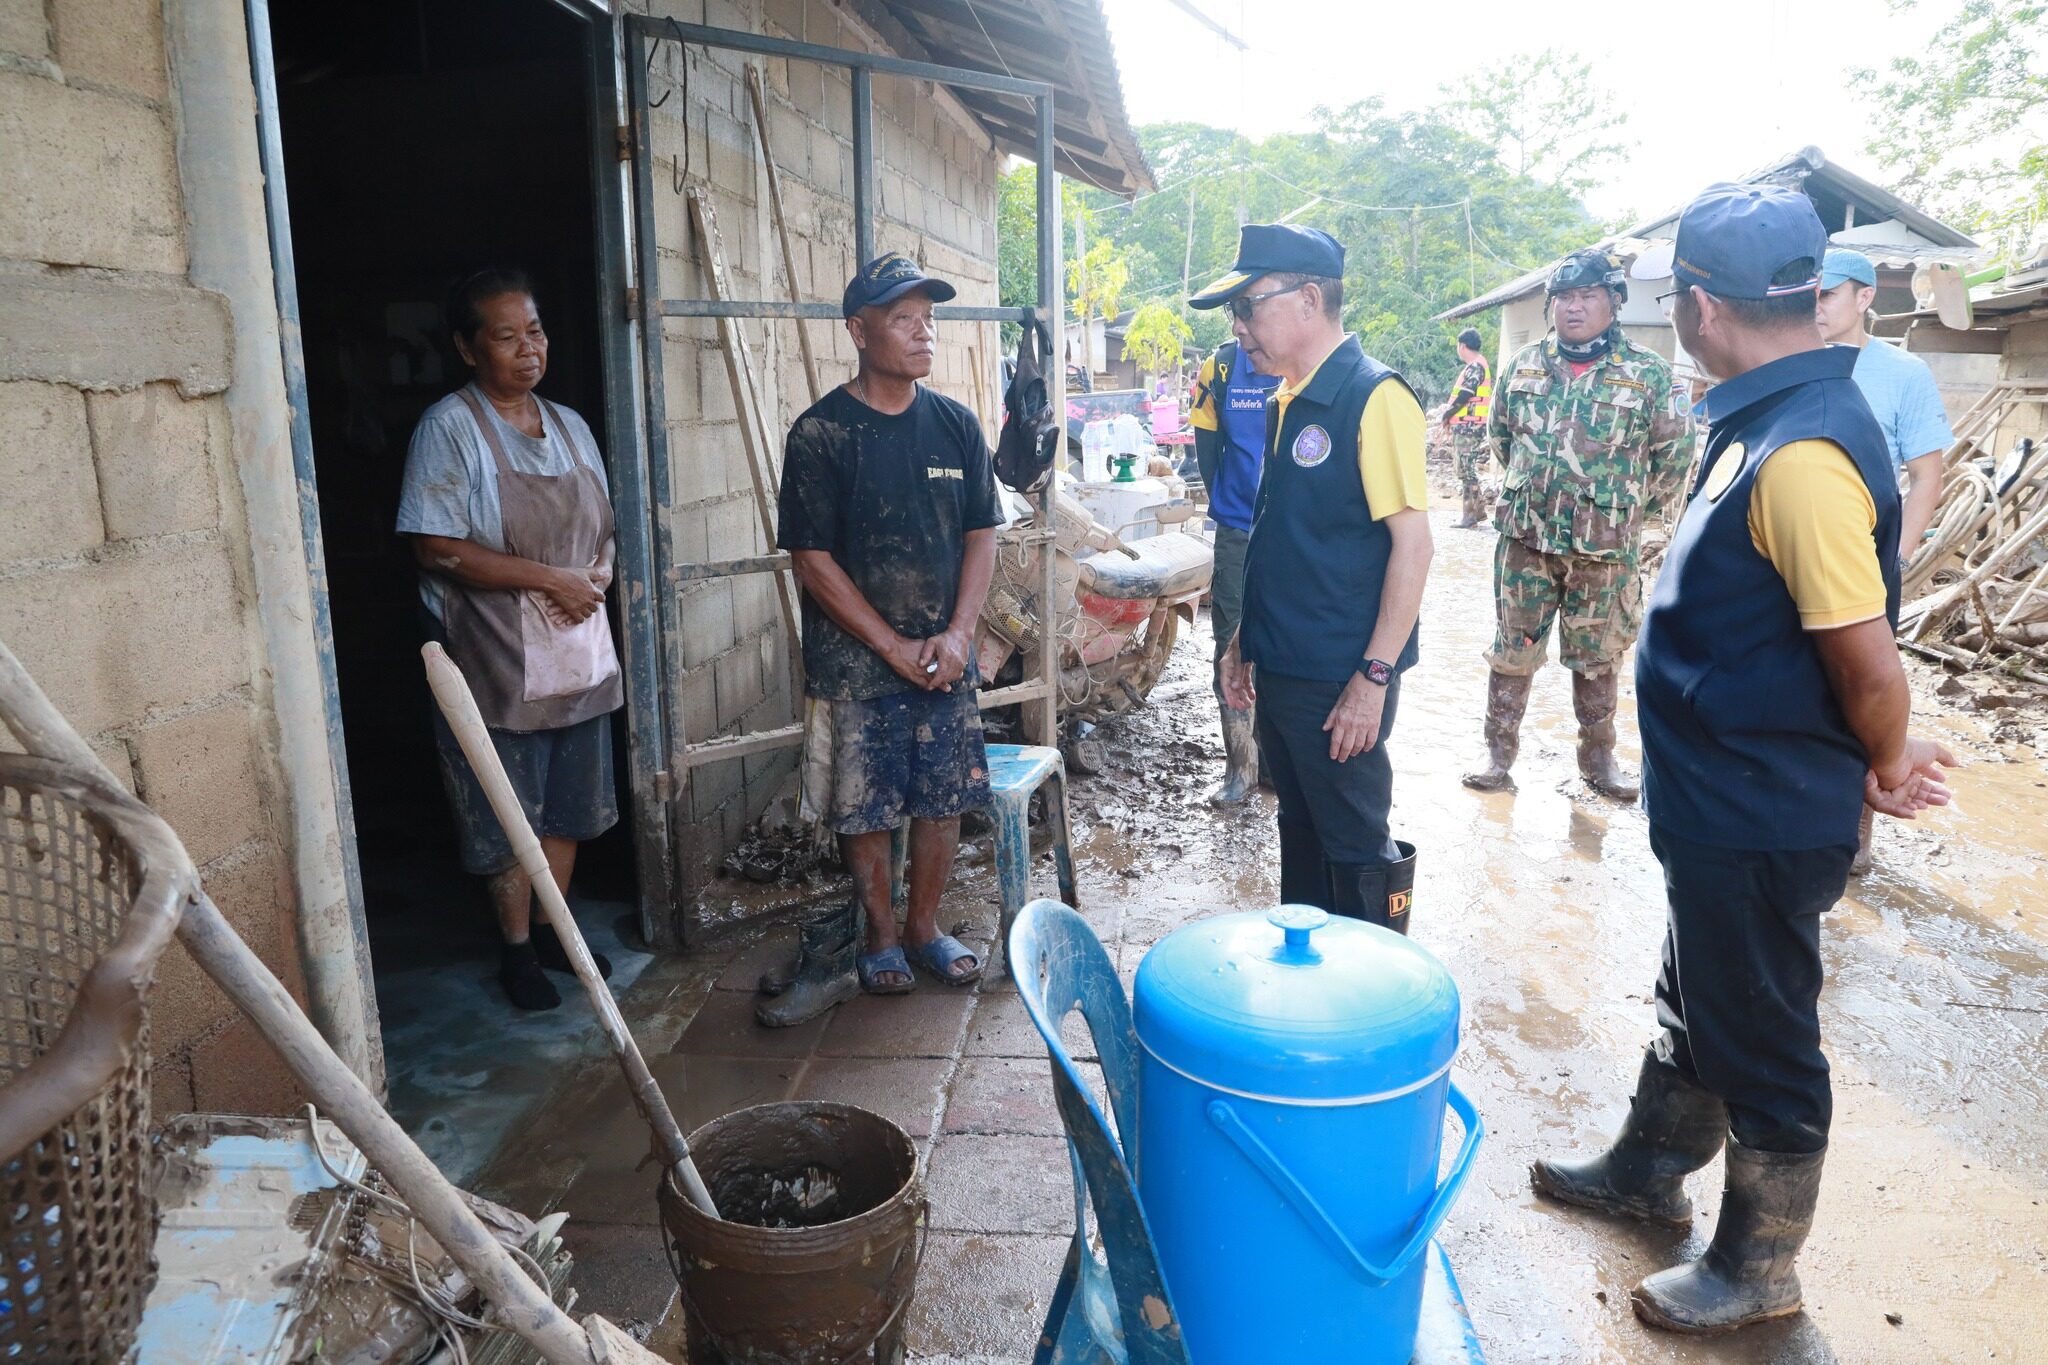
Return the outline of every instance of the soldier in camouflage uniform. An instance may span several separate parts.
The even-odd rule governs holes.
[[[1560,661],[1572,673],[1580,774],[1593,789],[1618,800],[1635,801],[1638,785],[1618,767],[1613,754],[1619,661],[1634,640],[1641,621],[1639,557],[1642,526],[1678,494],[1693,448],[1690,414],[1675,398],[1668,362],[1625,338],[1615,318],[1627,288],[1621,262],[1601,250],[1571,254],[1552,272],[1547,289],[1553,324],[1550,335],[1519,352],[1503,372],[1488,419],[1488,447],[1507,471],[1496,522],[1495,588],[1497,615],[1485,725],[1488,764],[1463,780],[1480,791],[1511,789],[1520,728],[1534,673],[1544,661],[1553,620],[1558,624]]]
[[[1477,329],[1465,328],[1458,337],[1458,353],[1462,367],[1453,393],[1444,410],[1443,425],[1450,436],[1461,493],[1461,519],[1455,524],[1459,529],[1480,526],[1485,518],[1485,500],[1481,480],[1488,457],[1486,441],[1487,421],[1492,389],[1490,368],[1481,351],[1482,339]]]

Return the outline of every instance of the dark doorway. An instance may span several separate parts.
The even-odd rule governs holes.
[[[272,3],[269,13],[310,419],[340,695],[369,928],[389,1049],[413,1002],[389,996],[390,974],[471,962],[480,983],[496,963],[496,937],[482,883],[461,873],[431,736],[431,705],[420,665],[421,611],[410,547],[393,529],[408,440],[422,412],[466,380],[441,319],[450,283],[486,265],[520,266],[533,278],[551,349],[542,395],[581,414],[608,450],[599,293],[600,220],[593,120],[594,25],[552,0],[364,0],[352,5]],[[579,903],[636,900],[629,820],[608,835],[584,848],[575,875]],[[627,811],[624,712],[614,718],[620,810]],[[394,1102],[405,1058],[393,1056]]]

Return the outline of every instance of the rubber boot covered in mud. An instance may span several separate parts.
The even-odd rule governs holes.
[[[1364,864],[1331,863],[1330,871],[1335,913],[1407,934],[1412,900],[1416,856],[1414,844],[1396,842],[1402,857],[1392,863]]]
[[[1631,1109],[1619,1134],[1603,1154],[1583,1160],[1538,1159],[1529,1172],[1535,1192],[1564,1203],[1674,1227],[1689,1227],[1694,1213],[1683,1184],[1686,1177],[1710,1163],[1728,1137],[1728,1117],[1722,1101],[1651,1049],[1646,1048]]]
[[[1482,526],[1487,518],[1483,491],[1478,484],[1470,484],[1461,488],[1461,518],[1454,524],[1459,530]]]
[[[1589,677],[1573,672],[1574,711],[1580,727],[1577,755],[1580,775],[1595,792],[1629,804],[1639,799],[1639,782],[1625,773],[1615,760],[1616,725],[1615,720],[1619,686],[1618,676],[1611,671],[1602,677]]]
[[[1259,764],[1253,708],[1236,709],[1225,706],[1219,711],[1226,759],[1226,772],[1223,782],[1208,795],[1211,806],[1228,807],[1243,804],[1258,784]]]
[[[766,1027],[788,1027],[806,1022],[859,993],[855,962],[864,936],[864,919],[856,899],[823,910],[800,924],[798,955],[788,976],[764,975],[762,986],[772,997],[756,1006],[756,1021]],[[780,989],[767,991],[771,983]]]
[[[1683,1333],[1711,1334],[1798,1312],[1803,1298],[1793,1264],[1812,1226],[1826,1151],[1804,1154],[1764,1152],[1729,1139],[1723,1201],[1711,1244],[1699,1260],[1654,1274],[1638,1285],[1630,1296],[1637,1315],[1652,1326]]]
[[[1519,751],[1519,730],[1527,705],[1533,680],[1531,675],[1513,675],[1490,671],[1484,726],[1484,737],[1487,748],[1487,764],[1481,770],[1466,774],[1462,779],[1464,786],[1483,791],[1513,790],[1515,785],[1510,771]]]

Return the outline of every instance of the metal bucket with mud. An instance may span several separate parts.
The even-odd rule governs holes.
[[[900,1127],[864,1109],[822,1101],[760,1105],[717,1118],[691,1135],[688,1143],[723,1218],[712,1218],[690,1203],[665,1175],[658,1198],[666,1237],[686,1312],[691,1365],[895,1365],[903,1359],[904,1318],[923,1252],[928,1211],[914,1146]]]

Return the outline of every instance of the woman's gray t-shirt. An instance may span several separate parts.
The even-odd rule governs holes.
[[[505,551],[496,464],[469,407],[458,392],[437,401],[422,417],[411,438],[396,517],[397,532],[467,540],[496,551]],[[556,403],[547,409],[560,417],[575,451],[567,450],[553,421],[544,421],[542,438],[532,438],[502,419],[486,397],[476,393],[486,420],[492,422],[511,468],[521,473],[558,477],[571,472],[577,459],[593,470],[609,494],[604,464],[590,428],[576,412]],[[420,577],[422,601],[437,620],[441,619],[442,578],[423,571]]]

